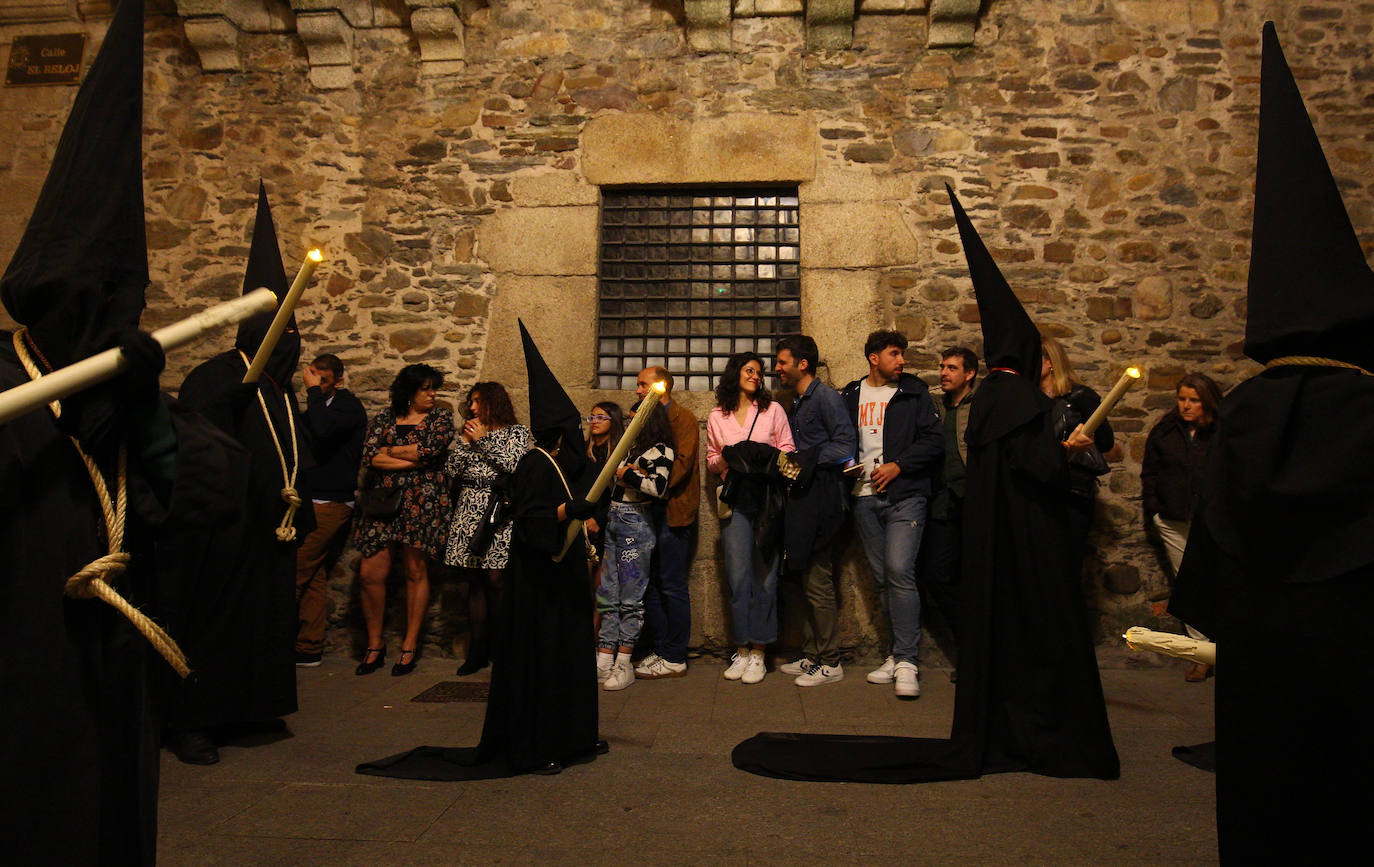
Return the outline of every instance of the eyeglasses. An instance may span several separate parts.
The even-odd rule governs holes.
[[[589,423],[601,422],[602,421],[608,422],[612,419],[607,415],[601,414],[588,415],[584,420]]]

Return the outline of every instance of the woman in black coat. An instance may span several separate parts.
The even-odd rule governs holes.
[[[1192,518],[1202,486],[1208,451],[1217,429],[1216,418],[1222,395],[1217,384],[1204,374],[1192,373],[1181,378],[1177,387],[1177,405],[1158,421],[1148,435],[1141,470],[1142,494],[1147,534],[1153,529],[1162,541],[1172,570],[1176,575],[1182,560]],[[1185,676],[1189,682],[1205,681],[1209,666],[1195,662]],[[1193,627],[1184,626],[1190,636],[1200,638],[1205,637]]]

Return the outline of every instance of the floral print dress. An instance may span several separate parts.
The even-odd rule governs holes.
[[[388,521],[358,517],[355,544],[365,557],[376,554],[392,542],[399,542],[423,551],[436,559],[442,555],[447,534],[451,506],[444,461],[454,434],[453,416],[451,410],[435,407],[418,424],[399,431],[394,413],[389,409],[379,414],[370,425],[364,444],[362,466],[374,476],[376,486],[384,488],[401,487],[405,488],[398,513]],[[400,446],[418,443],[419,464],[416,468],[399,471],[383,471],[371,466],[372,459],[386,446]]]
[[[468,550],[490,503],[494,483],[504,482],[530,447],[532,434],[524,425],[515,424],[492,430],[471,444],[459,437],[454,439],[448,458],[447,470],[457,489],[456,500],[450,525],[445,563],[454,566],[473,568],[500,569],[508,564],[511,529],[509,522],[500,527],[484,556],[475,556]]]

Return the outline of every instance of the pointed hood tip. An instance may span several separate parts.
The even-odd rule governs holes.
[[[1356,233],[1272,21],[1266,21],[1262,29],[1261,92],[1245,347],[1246,356],[1263,363],[1284,355],[1313,355],[1340,359],[1369,369],[1374,363],[1374,347],[1362,336],[1374,327],[1374,277]]]
[[[546,439],[549,435],[561,433],[566,446],[574,446],[579,453],[585,451],[585,445],[582,441],[581,418],[576,405],[551,370],[525,324],[518,317],[517,321],[521,337],[528,378],[530,427],[537,440]]]

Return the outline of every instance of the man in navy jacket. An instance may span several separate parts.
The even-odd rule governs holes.
[[[866,676],[869,683],[893,683],[897,697],[912,700],[920,695],[917,662],[920,633],[920,598],[915,575],[915,565],[925,525],[932,482],[944,460],[945,442],[940,419],[925,382],[903,370],[908,342],[900,332],[880,329],[869,335],[863,348],[869,364],[869,375],[846,385],[841,394],[858,432],[858,461],[863,470],[854,487],[854,518],[874,577],[880,603],[890,624],[892,648],[883,665]]]

